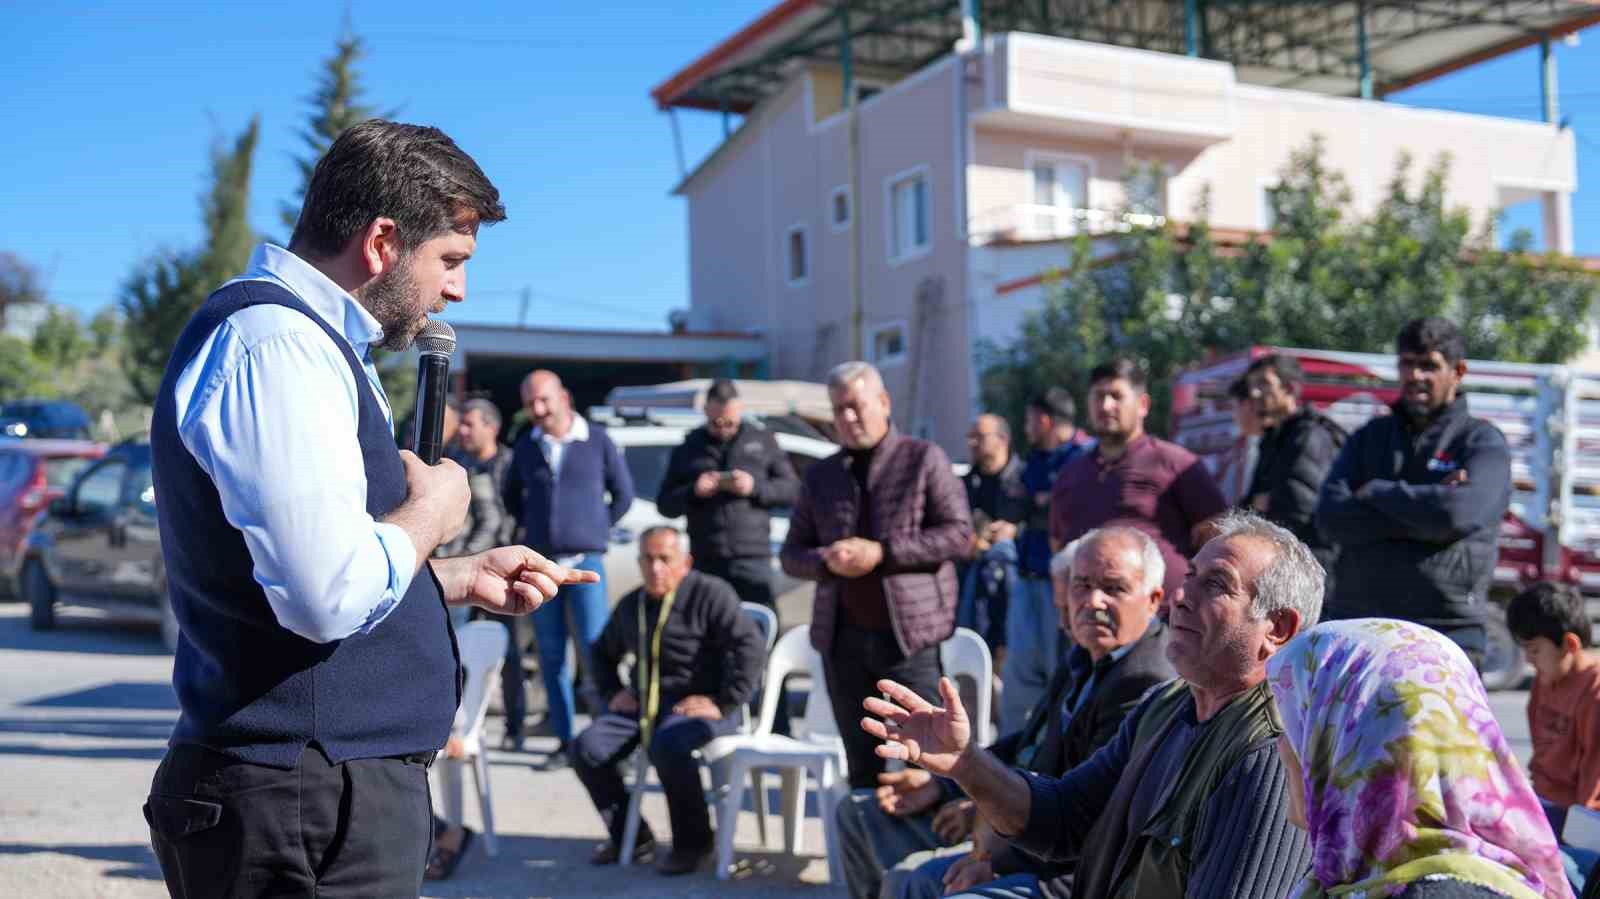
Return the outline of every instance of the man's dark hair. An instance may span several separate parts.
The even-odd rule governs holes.
[[[1056,424],[1070,424],[1074,422],[1076,414],[1075,401],[1070,391],[1061,387],[1052,387],[1040,393],[1035,394],[1028,400],[1028,408],[1050,415]]]
[[[1453,365],[1465,358],[1465,340],[1456,324],[1447,319],[1436,317],[1427,317],[1411,321],[1402,328],[1396,339],[1396,353],[1412,353],[1424,355],[1437,350],[1448,365]]]
[[[1244,402],[1250,398],[1250,389],[1247,380],[1245,376],[1240,376],[1229,383],[1226,391],[1228,397],[1235,401]]]
[[[736,384],[729,378],[717,378],[711,382],[708,388],[705,401],[709,402],[725,403],[730,400],[737,399],[739,394]]]
[[[1093,367],[1089,374],[1088,382],[1091,387],[1104,381],[1119,379],[1127,381],[1136,391],[1143,392],[1147,389],[1147,377],[1142,367],[1132,360],[1125,357],[1117,357]]]
[[[1256,359],[1249,365],[1246,374],[1269,369],[1274,372],[1279,382],[1287,389],[1298,396],[1305,379],[1304,372],[1298,361],[1291,357],[1274,353]]]
[[[470,234],[477,226],[501,222],[506,216],[498,191],[473,160],[439,129],[375,119],[352,125],[332,145],[314,169],[291,241],[291,249],[316,259],[336,256],[379,216],[395,220],[399,245],[405,252],[450,230]]]
[[[1518,594],[1509,603],[1506,614],[1507,627],[1516,639],[1525,641],[1544,636],[1559,648],[1563,644],[1566,633],[1576,634],[1584,648],[1592,645],[1592,625],[1586,612],[1584,597],[1575,586],[1542,580]]]

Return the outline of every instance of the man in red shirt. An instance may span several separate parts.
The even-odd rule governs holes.
[[[1209,471],[1192,452],[1146,433],[1144,423],[1151,407],[1144,371],[1133,361],[1118,357],[1091,370],[1088,409],[1091,429],[1098,441],[1094,451],[1074,459],[1060,473],[1053,488],[1050,511],[1050,536],[1053,551],[1091,530],[1109,526],[1129,526],[1145,532],[1155,540],[1168,564],[1163,584],[1168,606],[1182,588],[1190,557],[1203,540],[1197,538],[1201,525],[1227,509],[1227,503]]]

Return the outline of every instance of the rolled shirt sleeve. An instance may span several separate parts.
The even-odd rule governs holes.
[[[178,381],[179,433],[185,445],[216,486],[227,521],[241,531],[254,564],[254,575],[281,626],[321,644],[372,630],[396,607],[416,572],[417,560],[412,542],[402,527],[377,521],[366,512],[367,482],[357,436],[358,390],[382,388],[357,382],[340,349],[309,318],[281,307],[257,307],[235,314],[210,337]]]

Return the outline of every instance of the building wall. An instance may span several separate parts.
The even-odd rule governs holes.
[[[691,299],[697,326],[724,329],[760,328],[770,335],[774,377],[819,379],[835,364],[858,356],[851,342],[849,253],[852,230],[831,224],[834,189],[850,186],[847,120],[839,105],[837,74],[821,69],[800,78],[756,113],[682,188],[689,200]],[[964,456],[964,435],[972,410],[972,372],[966,284],[966,243],[956,189],[959,178],[955,60],[932,66],[862,102],[858,108],[859,196],[850,197],[859,250],[864,355],[871,357],[872,335],[881,328],[902,327],[908,347],[903,359],[881,364],[901,428],[929,434],[954,453]],[[912,170],[927,173],[930,245],[927,251],[899,261],[889,260],[889,183]],[[808,253],[807,278],[792,284],[787,276],[789,233],[804,228]]]
[[[1370,212],[1382,200],[1399,158],[1411,154],[1413,184],[1442,153],[1451,156],[1446,201],[1471,209],[1480,224],[1498,207],[1545,192],[1569,193],[1576,188],[1576,141],[1571,131],[1542,123],[1432,110],[1235,83],[1231,77],[1217,78],[1219,63],[1033,35],[1007,35],[987,43],[992,57],[984,66],[988,109],[977,114],[979,125],[971,207],[976,211],[1033,201],[1023,156],[1030,149],[1088,155],[1096,165],[1090,205],[1113,210],[1122,200],[1120,181],[1128,158],[1161,160],[1170,169],[1169,214],[1189,219],[1206,188],[1210,190],[1210,222],[1225,227],[1264,228],[1262,191],[1274,183],[1291,156],[1320,134],[1326,146],[1325,164],[1347,178],[1358,213]]]

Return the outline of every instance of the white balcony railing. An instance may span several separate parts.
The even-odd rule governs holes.
[[[1016,204],[990,209],[973,217],[969,222],[968,233],[971,240],[978,244],[1015,241],[1044,241],[1070,238],[1082,234],[1097,234],[1127,231],[1139,227],[1159,227],[1166,222],[1165,216],[1152,214],[1127,212],[1121,213],[1097,209],[1064,207],[1040,204]]]

